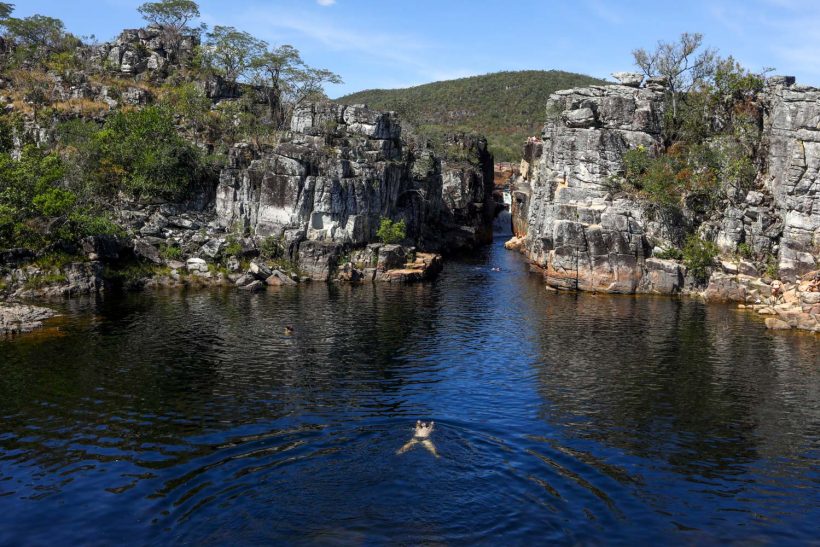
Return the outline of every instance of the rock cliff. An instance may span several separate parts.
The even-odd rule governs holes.
[[[524,251],[535,264],[544,268],[548,284],[560,287],[615,292],[678,292],[684,289],[684,271],[676,263],[652,258],[653,249],[667,248],[690,218],[665,219],[648,216],[642,203],[612,189],[611,178],[623,173],[623,153],[633,147],[659,148],[664,97],[661,91],[624,85],[613,85],[569,90],[553,94],[547,106],[550,117],[543,130],[543,142],[527,145],[522,178],[515,182],[513,203],[514,223]],[[698,227],[703,234],[714,241],[725,255],[736,254],[742,242],[759,252],[776,255],[781,278],[791,281],[817,268],[820,251],[820,151],[818,127],[820,120],[820,90],[792,85],[791,79],[773,78],[763,93],[764,113],[763,142],[757,188],[730,202]]]
[[[520,176],[513,185],[513,221],[516,239],[507,246],[522,250],[543,271],[547,284],[559,288],[624,293],[671,294],[696,291],[699,287],[680,262],[658,258],[658,251],[680,244],[681,229],[696,231],[719,247],[722,260],[713,264],[706,298],[741,301],[759,307],[768,305],[760,299],[772,298],[772,305],[804,304],[795,313],[810,314],[814,296],[800,296],[820,262],[820,90],[794,84],[793,78],[771,78],[757,100],[763,105],[763,126],[754,188],[726,198],[706,219],[684,209],[681,216],[672,219],[649,213],[645,203],[613,186],[613,179],[624,173],[624,152],[640,147],[656,151],[661,149],[661,127],[664,105],[662,88],[656,85],[639,88],[640,82],[566,90],[552,94],[547,105],[548,118],[541,139],[531,139],[525,147]],[[770,284],[772,279],[759,280],[766,264],[740,259],[741,245],[771,259],[786,289],[779,292],[797,295],[786,303],[778,292],[757,287]],[[801,325],[818,325],[815,316],[801,319]]]
[[[437,157],[430,149],[413,145],[402,138],[402,128],[394,114],[373,111],[361,106],[346,106],[327,102],[305,106],[294,113],[290,129],[276,146],[255,153],[249,145],[239,145],[232,150],[230,164],[221,174],[216,199],[216,211],[219,223],[227,229],[249,230],[260,236],[273,236],[282,240],[291,258],[315,276],[324,277],[334,269],[339,257],[351,249],[360,248],[373,241],[382,218],[406,221],[408,242],[424,250],[447,252],[474,246],[491,239],[491,224],[494,212],[492,160],[484,140],[465,136],[454,137],[445,145],[453,159]]]
[[[543,143],[528,142],[522,178],[514,186],[513,201],[514,224],[518,236],[524,238],[523,249],[533,262],[544,269],[548,284],[564,288],[630,293],[638,290],[655,291],[654,285],[641,284],[646,268],[658,267],[665,273],[672,266],[645,261],[652,254],[645,235],[649,227],[639,204],[630,198],[613,196],[610,179],[623,171],[622,155],[632,147],[659,147],[663,101],[662,93],[625,86],[595,86],[558,92],[552,95],[547,106],[550,116],[543,130]],[[677,271],[671,274],[677,283]]]

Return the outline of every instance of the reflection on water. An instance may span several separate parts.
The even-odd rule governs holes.
[[[668,299],[547,294],[519,257],[497,244],[475,259],[451,262],[438,283],[418,286],[330,287],[320,284],[253,295],[230,291],[148,294],[69,302],[59,336],[24,337],[0,343],[0,544],[152,542],[239,543],[280,541],[313,543],[472,542],[504,535],[510,543],[617,541],[811,541],[817,536],[820,435],[820,342],[814,335],[769,334],[756,318],[729,308]],[[438,458],[421,441],[401,454],[417,419],[437,421],[430,439]]]

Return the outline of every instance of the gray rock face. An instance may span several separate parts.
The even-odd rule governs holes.
[[[0,335],[15,334],[29,332],[41,327],[43,321],[56,315],[53,310],[46,308],[16,304],[0,304]]]
[[[545,273],[548,284],[559,287],[616,292],[674,293],[684,288],[685,272],[675,269],[670,262],[650,259],[652,245],[667,247],[685,219],[649,218],[639,202],[610,193],[609,179],[621,172],[623,154],[631,148],[659,149],[663,105],[662,82],[652,82],[643,90],[624,86],[592,87],[557,92],[551,96],[547,108],[551,115],[544,128],[540,159],[526,145],[524,162],[528,167],[513,188],[513,221],[517,237],[525,236],[523,250]],[[776,254],[781,278],[790,282],[820,266],[820,131],[820,90],[793,85],[790,79],[771,79],[761,99],[765,104],[762,169],[758,176],[759,188],[735,197],[700,226],[701,234],[714,241],[725,255],[737,254],[742,242],[758,254]],[[761,266],[746,262],[742,265],[744,273],[752,274]]]
[[[782,222],[782,236],[780,240],[779,265],[781,277],[790,281],[807,272],[818,269],[820,253],[820,131],[820,89],[778,86],[768,87],[769,107],[764,130],[768,136],[768,170],[764,175],[764,184],[774,198],[774,205]]]
[[[636,88],[640,87],[641,83],[643,82],[644,76],[643,74],[635,72],[615,72],[611,75],[622,85]]]
[[[656,273],[654,281],[641,284],[647,256],[646,225],[640,206],[628,199],[613,199],[609,191],[609,178],[622,172],[622,155],[626,150],[640,146],[651,148],[659,145],[663,98],[661,93],[622,86],[595,87],[563,91],[552,94],[547,107],[549,112],[560,113],[548,121],[544,129],[541,155],[529,179],[518,185],[514,194],[515,210],[527,212],[524,250],[535,263],[544,269],[549,285],[567,288],[616,292],[634,292],[640,288],[649,292],[657,292],[659,287],[678,286],[677,272]]]
[[[427,149],[414,148],[401,138],[401,127],[394,114],[373,111],[364,107],[319,103],[296,110],[290,130],[279,145],[258,154],[245,145],[239,145],[232,152],[229,167],[221,173],[216,199],[216,210],[221,226],[248,229],[259,235],[283,238],[291,258],[311,277],[327,279],[336,266],[336,260],[344,249],[361,247],[374,240],[382,217],[406,221],[408,239],[425,249],[444,251],[476,245],[491,237],[491,224],[494,207],[492,200],[492,158],[487,151],[485,140],[466,137],[453,138],[446,145],[456,159],[440,159]]]
[[[145,73],[151,74],[161,72],[172,65],[181,63],[190,58],[199,44],[199,38],[194,35],[185,35],[179,40],[160,26],[149,26],[145,28],[124,30],[113,42],[99,45],[90,52],[90,58],[102,68],[122,74],[136,76]]]

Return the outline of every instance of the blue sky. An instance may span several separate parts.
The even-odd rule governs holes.
[[[236,26],[274,44],[291,44],[300,50],[308,64],[336,71],[346,82],[327,90],[331,97],[367,88],[399,87],[502,70],[559,69],[607,78],[612,71],[632,69],[631,50],[637,47],[651,48],[660,39],[673,39],[684,31],[704,33],[706,43],[726,55],[732,54],[749,68],[775,67],[778,74],[796,75],[800,83],[820,86],[820,0],[642,0],[628,1],[576,0],[569,2],[553,0],[200,0],[204,23]],[[39,13],[61,18],[70,31],[78,35],[95,35],[103,41],[112,38],[120,29],[141,26],[142,22],[136,10],[141,0],[16,0],[18,17]]]

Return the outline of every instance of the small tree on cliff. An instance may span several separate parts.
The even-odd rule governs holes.
[[[200,16],[199,7],[197,3],[191,0],[161,0],[157,2],[146,2],[139,7],[138,11],[149,24],[157,25],[163,29],[164,37],[170,46],[172,54],[178,51],[184,33],[195,33],[198,29],[190,27],[190,23]]]
[[[206,45],[203,51],[203,61],[206,68],[224,78],[227,83],[235,86],[240,78],[247,76],[255,60],[259,58],[266,50],[267,43],[247,33],[230,26],[215,26],[207,35]]]
[[[305,64],[298,50],[289,45],[283,45],[263,53],[250,63],[254,73],[253,82],[266,89],[269,104],[271,121],[277,128],[281,128],[288,123],[291,111],[306,101],[321,98],[324,94],[323,88],[326,83],[341,84],[342,78],[329,70],[312,68]]]
[[[713,78],[717,60],[716,50],[708,48],[701,51],[703,36],[698,33],[683,33],[676,42],[659,41],[654,51],[648,52],[642,48],[637,49],[632,52],[636,64],[649,78],[664,78],[671,107],[672,132],[676,130],[679,120],[679,103],[686,94],[709,82]]]
[[[189,0],[161,0],[157,2],[146,2],[139,7],[138,11],[149,24],[157,25],[174,32],[179,35],[189,29],[188,24],[189,23],[200,16],[199,8],[196,2]]]

